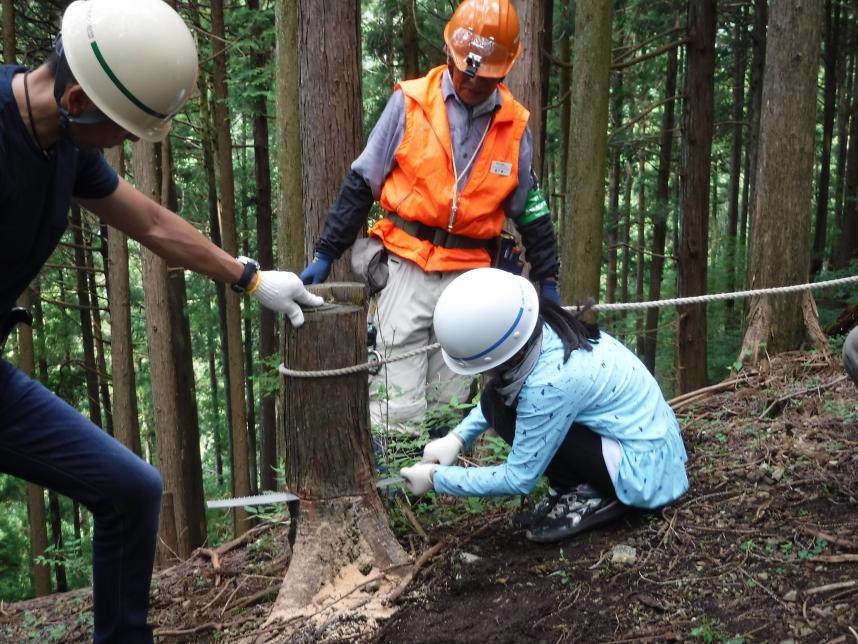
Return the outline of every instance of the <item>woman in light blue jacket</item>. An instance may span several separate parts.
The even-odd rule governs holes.
[[[422,494],[429,490],[461,496],[527,495],[545,473],[549,479],[549,493],[531,512],[517,518],[530,541],[553,542],[618,517],[627,507],[656,508],[675,501],[689,488],[685,468],[687,457],[676,418],[652,376],[634,354],[621,343],[558,306],[538,297],[529,280],[489,267],[470,271],[453,281],[442,294],[434,312],[434,327],[445,361],[454,372],[469,375],[486,372],[490,377],[477,407],[448,435],[425,445],[423,462],[401,469],[411,493]],[[491,427],[512,446],[507,462],[496,466],[466,468],[453,465],[460,451]]]

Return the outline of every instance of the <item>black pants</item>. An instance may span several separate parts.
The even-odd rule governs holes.
[[[545,473],[548,478],[550,486],[556,490],[569,489],[586,482],[605,496],[615,496],[615,490],[603,457],[601,436],[579,423],[573,423],[568,430],[566,436],[548,466]],[[510,446],[515,436],[516,408],[506,406],[494,387],[492,382],[482,392],[480,404],[483,414],[495,430]]]

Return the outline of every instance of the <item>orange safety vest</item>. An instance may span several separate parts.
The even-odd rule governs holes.
[[[452,161],[452,147],[441,82],[446,66],[440,66],[430,71],[425,77],[399,83],[405,99],[406,122],[404,136],[395,154],[395,164],[381,188],[380,203],[385,211],[394,213],[407,222],[418,222],[430,227],[447,231],[451,216],[455,179]],[[518,168],[520,143],[529,119],[529,111],[515,100],[502,83],[499,87],[503,104],[495,114],[473,164],[467,183],[459,193],[455,218],[450,233],[478,240],[492,240],[500,235],[504,221],[503,203],[518,185]],[[391,253],[417,263],[424,271],[450,271],[490,266],[490,257],[486,248],[448,248],[413,236],[398,226],[388,217],[383,217],[368,232],[379,238]]]

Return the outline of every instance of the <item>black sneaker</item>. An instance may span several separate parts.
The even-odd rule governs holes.
[[[590,486],[582,485],[571,492],[560,496],[542,521],[527,531],[525,536],[528,540],[539,543],[552,543],[613,520],[625,512],[626,507],[614,497],[603,497]]]
[[[549,488],[548,493],[530,510],[517,513],[513,516],[511,523],[513,528],[517,530],[528,529],[538,524],[546,518],[563,494],[564,492]]]

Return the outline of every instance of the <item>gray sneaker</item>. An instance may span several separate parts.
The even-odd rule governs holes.
[[[517,530],[528,529],[542,522],[549,514],[564,493],[565,492],[549,488],[548,494],[538,501],[531,510],[517,513],[513,516],[511,523],[513,528]]]
[[[571,492],[560,496],[542,521],[528,529],[525,536],[528,540],[539,543],[552,543],[613,520],[625,512],[627,508],[614,497],[603,497],[589,485],[581,485]]]

